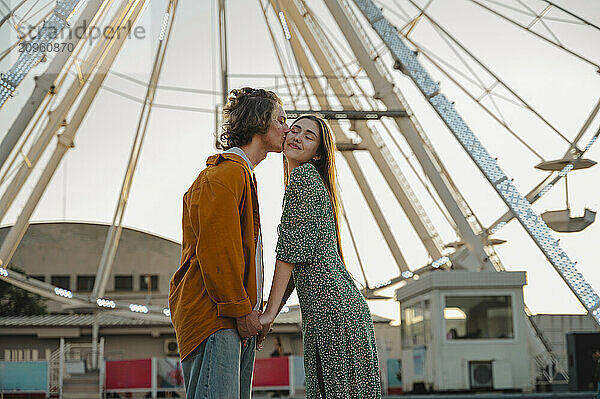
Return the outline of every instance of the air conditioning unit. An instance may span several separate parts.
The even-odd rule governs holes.
[[[493,390],[493,370],[491,361],[469,361],[470,388],[474,390]]]
[[[178,349],[177,340],[175,339],[165,339],[164,342],[164,353],[167,355],[178,355],[179,353]]]

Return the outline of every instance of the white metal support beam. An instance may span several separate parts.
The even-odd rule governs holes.
[[[77,8],[81,4],[81,0],[58,0],[52,14],[45,22],[39,32],[30,42],[33,50],[22,52],[15,63],[8,72],[0,76],[0,109],[13,93],[34,66],[38,64],[46,52],[42,50],[41,44],[47,45],[52,43],[58,36],[61,31],[67,26],[70,19]]]
[[[103,34],[98,42],[91,51],[89,55],[85,60],[81,62],[81,68],[80,79],[75,79],[61,100],[60,104],[54,109],[49,112],[48,122],[30,148],[26,156],[27,162],[23,161],[6,189],[0,198],[0,222],[4,218],[8,210],[19,193],[30,174],[33,169],[59,129],[60,129],[67,117],[68,113],[77,100],[80,94],[85,89],[85,84],[90,77],[96,65],[100,60],[107,42]],[[119,22],[118,18],[122,18],[125,16],[129,1],[124,0],[112,23],[116,26]]]
[[[39,108],[42,103],[49,95],[52,96],[56,95],[55,86],[59,75],[63,70],[71,58],[77,52],[61,51],[56,54],[43,74],[35,78],[35,86],[33,91],[6,134],[3,138],[0,144],[0,167],[5,164],[6,160]],[[99,17],[112,1],[93,0],[88,2],[85,8],[81,13],[77,21],[72,28],[75,32],[88,26],[95,26]],[[68,35],[64,43],[65,48],[74,48],[78,46],[87,39],[87,35],[76,35]]]
[[[600,99],[588,116],[580,130],[563,156],[563,158],[568,159],[575,160],[583,155],[583,152],[588,150],[591,145],[589,143],[584,149],[584,151],[578,151],[575,149],[582,136],[586,133],[589,127],[600,111]],[[551,173],[539,183],[529,192],[524,197],[532,204],[542,197],[543,193],[548,190],[548,182],[553,185],[557,183],[559,179],[564,177],[566,179],[568,173],[559,174],[553,179],[554,172]],[[513,212],[509,210],[489,226],[488,231],[488,235],[496,232],[514,218]]]
[[[228,61],[227,38],[227,32],[226,28],[227,24],[225,4],[226,0],[218,0],[218,7],[217,12],[218,16],[220,55],[221,78],[222,88],[222,105],[225,106],[227,102],[229,90],[228,85]]]
[[[57,146],[24,206],[15,223],[9,231],[0,248],[0,265],[8,265],[29,224],[30,218],[46,188],[66,152],[75,145],[73,141],[80,125],[106,76],[105,71],[109,70],[120,50],[127,39],[127,35],[113,35],[110,39],[103,36],[96,45],[99,50],[98,62],[89,68],[87,78],[93,74],[91,81],[79,102],[71,120],[66,126],[62,134],[58,135]],[[124,6],[111,25],[113,32],[128,31],[135,23],[148,0],[140,0],[134,1],[124,0]],[[67,104],[60,103],[59,108],[65,108],[65,116],[72,103],[66,98]],[[57,130],[58,126],[54,127],[53,132]],[[77,80],[78,85],[84,85]],[[92,57],[96,54],[93,50]]]
[[[145,99],[139,117],[137,128],[120,194],[118,200],[112,223],[108,232],[98,269],[92,294],[92,298],[96,299],[104,296],[108,280],[116,254],[122,230],[122,223],[135,172],[147,130],[159,80],[173,26],[178,0],[170,0],[164,15],[159,42],[151,75],[148,84]]]
[[[362,139],[361,144],[366,147],[379,170],[424,245],[430,256],[434,261],[442,256],[443,243],[435,229],[412,190],[402,172],[389,153],[387,158],[384,153],[387,149],[385,143],[381,140],[375,142],[374,137],[378,135],[370,128],[366,122],[362,121],[355,124],[354,129]],[[326,55],[321,47],[326,43],[319,44],[316,38],[316,33],[311,30],[304,19],[311,14],[307,9],[302,15],[292,0],[280,0],[305,42],[338,99],[344,108],[358,110],[358,105],[352,101],[342,79],[339,75],[339,68],[334,64],[333,57]]]
[[[439,86],[420,63],[415,53],[405,45],[395,28],[383,15],[380,9],[370,0],[353,0],[365,17],[390,50],[395,61],[399,63],[404,73],[412,80],[444,122],[455,137],[505,203],[511,210],[524,228],[551,264],[588,312],[593,320],[600,326],[600,298],[578,270],[575,264],[561,247],[544,222],[533,210],[530,203],[518,192],[511,179],[506,176],[496,161],[487,151],[445,95],[440,93]]]
[[[472,270],[496,270],[484,248],[483,238],[476,235],[453,194],[452,186],[442,171],[443,167],[432,153],[429,147],[424,145],[424,140],[416,126],[416,122],[412,120],[412,112],[405,101],[401,99],[392,82],[388,80],[377,66],[356,30],[358,21],[352,22],[344,9],[338,0],[323,0],[337,23],[362,67],[369,77],[373,85],[377,97],[390,109],[399,110],[406,110],[411,117],[405,118],[394,118],[394,120],[423,169],[458,228],[460,234],[471,254],[475,258],[473,262],[464,263]]]
[[[398,245],[381,209],[376,201],[375,196],[370,188],[354,154],[350,151],[345,151],[341,153],[345,159],[351,171],[354,176],[364,198],[367,203],[372,214],[400,271],[406,271],[410,269]],[[290,43],[296,55],[297,61],[304,74],[310,76],[315,76],[315,72],[297,36],[292,34],[290,39]],[[330,105],[323,89],[317,80],[308,78],[308,82],[320,106],[325,109],[330,109]],[[339,125],[335,124],[331,126],[337,142],[349,141],[347,137]],[[271,0],[272,3],[277,0]]]

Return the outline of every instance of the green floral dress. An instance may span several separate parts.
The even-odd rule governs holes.
[[[277,259],[294,264],[293,276],[301,308],[306,382],[306,399],[320,398],[319,384],[317,378],[317,364],[320,359],[327,399],[356,398],[364,399],[381,397],[379,371],[376,344],[371,315],[365,300],[355,285],[337,251],[337,235],[331,203],[325,186],[316,168],[309,162],[293,169],[284,197],[283,211],[276,250]]]

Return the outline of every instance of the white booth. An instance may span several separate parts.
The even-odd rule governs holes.
[[[526,272],[479,272],[438,270],[421,277],[396,290],[396,300],[400,302],[401,310],[402,357],[403,391],[431,391],[530,390],[532,382],[530,366],[527,329],[523,301],[523,287],[526,283]]]

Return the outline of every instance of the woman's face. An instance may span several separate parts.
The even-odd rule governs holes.
[[[292,162],[299,165],[309,161],[314,158],[319,160],[320,154],[316,155],[321,143],[318,123],[308,118],[303,118],[293,123],[291,129],[287,134],[284,145],[284,153],[287,159]]]

